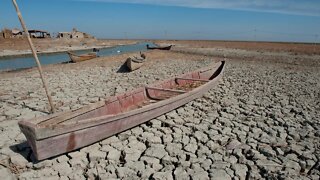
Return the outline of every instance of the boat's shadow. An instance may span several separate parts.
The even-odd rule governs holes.
[[[19,154],[29,162],[36,164],[41,162],[45,160],[52,160],[56,158],[57,157],[62,156],[60,155],[55,156],[42,160],[37,160],[33,154],[33,152],[31,148],[27,142],[28,141],[23,141],[25,142],[20,142],[20,143],[9,146],[10,150],[11,150],[16,153]]]
[[[70,60],[71,61],[61,62],[61,64],[66,64],[75,63],[73,62]]]
[[[29,162],[37,163],[38,161],[33,157],[31,148],[28,144],[27,141],[23,141],[25,142],[20,142],[20,143],[9,146],[10,150],[11,150],[16,153],[19,154]]]
[[[119,68],[117,71],[117,73],[130,73],[130,71],[126,64],[127,63],[123,63]]]

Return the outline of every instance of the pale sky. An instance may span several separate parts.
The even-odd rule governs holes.
[[[54,34],[60,31],[71,31],[74,27],[81,31],[87,32],[99,38],[126,39],[185,39],[228,40],[261,41],[279,41],[302,42],[319,42],[320,28],[320,0],[202,0],[54,0],[17,0],[25,20],[29,29],[39,29],[46,30]],[[21,28],[11,0],[2,0],[0,8],[0,28]]]

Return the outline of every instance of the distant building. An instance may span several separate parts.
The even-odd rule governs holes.
[[[50,33],[46,31],[40,30],[28,30],[29,34],[31,38],[51,38]]]
[[[7,29],[3,29],[1,32],[1,37],[4,38],[10,38],[12,36],[11,31]]]
[[[0,37],[3,38],[7,39],[8,38],[19,38],[24,37],[24,32],[16,28],[11,30],[6,28],[0,32]],[[46,31],[40,30],[28,30],[29,34],[31,38],[51,38],[50,33]]]
[[[70,32],[58,32],[57,38],[62,38],[71,39],[72,37],[72,33]]]
[[[4,39],[11,38],[17,38],[22,37],[23,33],[23,32],[18,29],[15,29],[17,28],[11,30],[6,28],[4,28],[0,33],[0,38],[6,38]]]
[[[5,38],[5,39],[9,38],[13,38],[14,36],[12,30],[5,28],[1,31],[1,38]]]
[[[22,37],[23,35],[23,31],[20,30],[16,28],[15,28],[11,30],[13,37]]]
[[[77,29],[73,28],[73,31],[71,32],[58,32],[57,38],[72,39],[79,39],[90,38],[94,38],[94,37],[86,33],[78,31]]]

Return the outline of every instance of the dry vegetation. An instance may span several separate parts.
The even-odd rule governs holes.
[[[289,52],[293,54],[298,54],[313,55],[315,54],[320,55],[320,44],[316,44],[294,43],[288,43],[282,42],[284,43],[278,42],[280,43],[272,42],[252,42],[230,41],[156,41],[156,43],[178,44],[184,46],[192,47],[197,48],[221,48],[240,49],[247,50],[260,51],[281,52]]]

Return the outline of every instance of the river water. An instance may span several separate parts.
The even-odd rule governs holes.
[[[0,60],[0,71],[5,71],[21,69],[35,67],[36,63],[32,55],[28,55],[24,56],[11,56],[1,57]],[[148,44],[152,46],[155,44],[148,42],[141,42],[136,44],[130,45],[124,45],[106,48],[99,49],[98,55],[101,57],[102,56],[109,56],[126,53],[133,52],[145,51],[147,50],[146,45]],[[53,64],[63,63],[71,61],[70,60],[70,59],[66,52],[58,52],[60,53],[38,54],[38,56],[40,61],[42,65]],[[88,50],[84,50],[72,51],[78,54],[86,53],[88,52],[92,52],[92,49]]]

